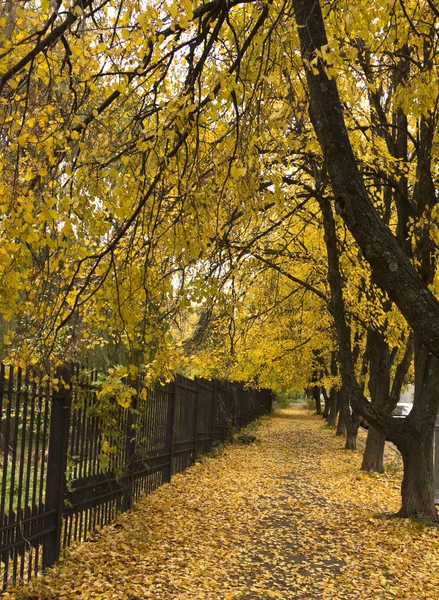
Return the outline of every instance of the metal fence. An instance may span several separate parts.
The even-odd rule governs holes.
[[[107,432],[108,424],[98,409],[97,390],[98,373],[91,372],[81,380],[81,370],[77,366],[63,373],[64,381],[72,379],[72,386],[54,392],[49,381],[32,368],[26,370],[0,365],[0,556],[1,590],[20,580],[26,580],[57,561],[62,550],[74,541],[85,540],[96,528],[113,520],[117,514],[130,508],[139,497],[152,491],[195,462],[198,456],[209,451],[215,443],[225,441],[232,430],[245,426],[271,409],[272,397],[270,390],[245,389],[241,384],[200,379],[190,380],[178,374],[172,383],[157,384],[145,394],[140,378],[135,384],[137,392],[129,409],[118,407],[112,418],[115,424],[108,440],[111,449],[104,464],[102,458],[103,431]]]

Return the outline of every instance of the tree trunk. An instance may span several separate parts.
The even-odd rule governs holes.
[[[345,417],[346,429],[346,438],[345,449],[352,450],[356,450],[357,446],[357,438],[358,430],[360,422],[360,418],[358,414],[354,413],[353,415],[348,418]]]
[[[396,367],[392,387],[390,392],[390,377],[391,363],[389,347],[384,335],[371,329],[368,333],[368,355],[370,362],[370,372],[369,387],[372,403],[390,414],[396,406],[401,393],[401,389],[412,359],[413,350],[412,335],[407,338],[405,353]],[[383,473],[384,468],[383,459],[386,435],[370,425],[368,432],[361,470]]]
[[[401,443],[397,445],[402,455],[404,466],[404,474],[401,488],[402,498],[402,505],[398,515],[402,517],[423,516],[436,519],[437,513],[434,501],[434,476],[433,453],[434,427],[439,404],[439,360],[429,352],[415,334],[415,392],[413,409],[405,421],[406,433]]]
[[[328,420],[330,405],[330,399],[328,395],[324,386],[322,386],[321,389],[322,394],[324,398],[324,409],[322,415],[324,419]]]
[[[338,393],[339,413],[337,425],[336,436],[345,436],[346,434],[345,412],[343,409],[343,404],[346,400],[343,396],[341,389]]]
[[[390,389],[390,366],[391,368],[389,345],[383,333],[373,329],[368,330],[367,351],[369,359],[370,367],[369,390],[372,404],[385,410],[385,406],[389,399]],[[381,432],[372,426],[370,426],[368,432],[361,470],[370,471],[383,472],[384,447],[386,436]]]
[[[383,460],[385,443],[386,436],[370,425],[368,432],[365,449],[361,466],[361,470],[382,473],[384,472]]]
[[[351,429],[350,431],[347,427],[346,432],[346,438],[345,449],[350,450],[356,450],[357,446],[356,444],[357,440],[358,427],[355,430]]]
[[[342,380],[340,412],[343,414],[343,418],[346,429],[346,449],[356,449],[356,441],[360,419],[360,414],[350,411],[349,392],[349,386],[353,386],[358,393],[360,389],[356,379],[351,344],[350,329],[346,320],[346,314],[343,295],[342,282],[339,266],[339,255],[337,245],[337,239],[332,211],[328,198],[324,196],[318,196],[317,199],[322,213],[328,259],[328,280],[331,292],[331,310],[337,334],[340,365]]]
[[[313,389],[313,397],[315,401],[316,407],[316,414],[320,415],[322,412],[321,406],[320,387],[318,386],[314,386]]]
[[[404,449],[401,450],[404,466],[404,474],[401,488],[402,500],[402,505],[397,515],[401,517],[411,517],[418,516],[429,517],[433,519],[437,519],[437,513],[434,501],[433,449],[433,434],[425,431],[415,436],[409,436],[406,441]]]
[[[338,392],[335,388],[331,388],[330,393],[329,411],[328,418],[328,423],[330,426],[335,427],[337,422],[338,405]]]
[[[338,417],[336,433],[336,436],[345,436],[346,434],[346,427],[344,417],[341,411],[340,410]]]

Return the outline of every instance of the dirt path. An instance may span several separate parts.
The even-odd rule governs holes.
[[[146,599],[163,600],[252,600],[278,598],[285,600],[394,599],[439,599],[439,531],[422,523],[383,518],[382,514],[396,511],[398,507],[400,473],[394,463],[395,453],[389,452],[388,463],[391,473],[381,476],[360,474],[361,454],[343,451],[341,443],[319,418],[301,409],[289,409],[264,420],[256,433],[260,442],[246,446],[231,445],[217,458],[207,458],[149,496],[90,541],[73,549],[64,565],[22,590],[4,596],[11,599],[70,599],[87,598],[134,600]]]

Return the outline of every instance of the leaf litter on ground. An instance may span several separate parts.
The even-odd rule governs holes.
[[[389,518],[399,509],[401,465],[393,448],[387,448],[385,459],[387,471],[384,475],[360,473],[361,451],[343,451],[343,439],[335,437],[333,430],[325,426],[321,418],[301,408],[289,408],[263,419],[257,432],[258,444],[225,446],[215,458],[205,458],[139,502],[134,509],[118,517],[117,522],[104,528],[89,541],[72,547],[62,563],[28,584],[5,593],[4,600],[68,599],[153,600],[252,600],[276,598],[286,600],[439,599],[439,533],[437,527],[414,520]],[[360,448],[364,441],[364,431],[360,436]]]

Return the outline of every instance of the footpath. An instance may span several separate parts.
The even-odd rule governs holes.
[[[291,408],[264,419],[254,432],[258,441],[248,445],[230,444],[214,457],[206,458],[137,504],[133,510],[120,516],[116,523],[105,528],[85,543],[72,548],[63,563],[27,586],[5,594],[4,598],[10,600],[62,599],[155,600],[324,600],[439,599],[439,530],[419,521],[391,519],[387,515],[398,511],[401,468],[395,452],[389,449],[386,459],[387,473],[382,475],[360,473],[361,453],[343,450],[343,441],[316,416],[303,409]]]

